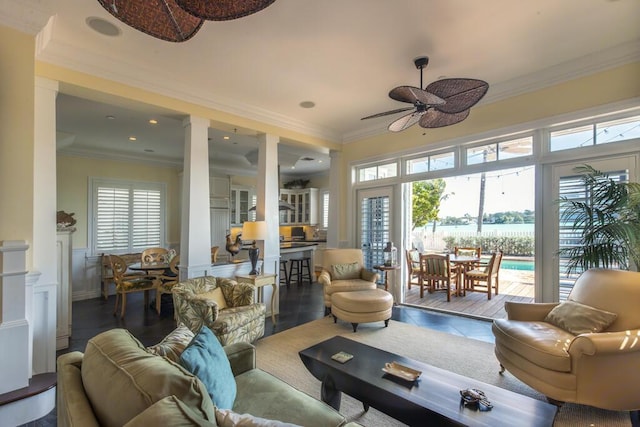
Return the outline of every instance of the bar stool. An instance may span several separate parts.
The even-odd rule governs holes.
[[[310,257],[305,257],[303,258],[295,259],[291,259],[291,264],[289,272],[289,280],[291,281],[295,278],[296,283],[300,286],[306,279],[312,285],[313,281],[311,274],[310,261]]]
[[[280,259],[280,276],[279,283],[282,284],[289,286],[290,282],[290,277],[288,272],[287,267],[288,260],[286,260]]]

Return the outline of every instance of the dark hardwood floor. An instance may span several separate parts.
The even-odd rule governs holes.
[[[58,355],[72,351],[84,351],[88,339],[104,331],[114,328],[126,328],[145,345],[155,344],[175,328],[171,295],[165,295],[162,302],[162,311],[159,316],[153,308],[143,309],[143,294],[129,294],[125,320],[113,315],[115,297],[111,296],[108,300],[98,298],[74,302],[72,309],[73,326],[71,339],[69,348],[58,352]],[[270,316],[266,318],[265,336],[269,336],[304,323],[318,319],[324,316],[323,294],[321,285],[315,283],[298,286],[280,286],[280,313],[277,317],[277,323],[274,327]],[[457,335],[493,342],[493,336],[491,332],[491,322],[426,310],[414,307],[394,306],[392,319]],[[55,411],[42,419],[23,425],[27,427],[51,427],[56,425]],[[635,422],[633,427],[640,427]]]

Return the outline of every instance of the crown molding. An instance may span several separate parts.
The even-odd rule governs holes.
[[[257,121],[339,144],[342,138],[340,134],[327,128],[303,122],[275,112],[202,91],[196,91],[187,84],[160,69],[146,67],[141,63],[128,63],[117,57],[108,56],[108,52],[100,52],[100,54],[74,46],[54,40],[50,40],[45,49],[41,49],[36,58],[37,60],[127,85],[215,110]],[[171,87],[167,86],[167,82],[171,82]],[[129,73],[130,69],[136,73]]]
[[[1,25],[35,36],[44,28],[52,14],[51,8],[48,5],[49,1],[45,0],[0,0],[0,25]]]

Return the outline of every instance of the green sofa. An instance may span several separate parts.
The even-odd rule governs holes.
[[[112,329],[90,339],[84,353],[72,352],[59,356],[57,362],[57,426],[124,426],[133,427],[151,425],[192,426],[206,426],[227,425],[226,420],[220,421],[220,414],[225,412],[215,407],[203,383],[174,360],[181,351],[165,353],[166,357],[152,352],[125,329]],[[334,426],[357,425],[346,421],[342,415],[326,404],[311,397],[256,367],[255,349],[251,344],[242,342],[224,347],[236,384],[237,392],[231,411],[232,415],[249,414],[261,422],[273,420],[271,424],[288,423],[305,426]]]

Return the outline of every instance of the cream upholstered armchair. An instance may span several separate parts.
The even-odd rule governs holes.
[[[506,303],[507,319],[495,319],[492,327],[495,338],[495,353],[501,366],[523,382],[545,395],[552,401],[578,403],[610,410],[640,410],[640,273],[620,270],[591,269],[582,274],[575,283],[567,301],[560,303]]]
[[[205,276],[185,280],[174,285],[172,289],[175,316],[178,324],[182,323],[196,334],[204,324],[210,328],[218,338],[222,346],[240,342],[253,342],[264,335],[266,309],[264,304],[254,302],[255,286],[247,283],[237,283],[235,280],[210,276]]]
[[[357,291],[376,288],[379,275],[364,268],[363,254],[361,249],[326,249],[323,254],[323,259],[322,272],[318,278],[318,282],[323,285],[325,309],[325,314],[330,313],[331,301],[331,294],[339,292]]]

